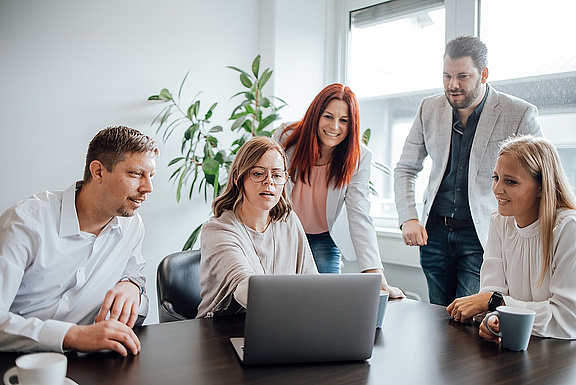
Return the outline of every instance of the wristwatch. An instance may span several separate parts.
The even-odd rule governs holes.
[[[503,296],[501,293],[497,292],[493,292],[488,303],[488,310],[491,311],[495,311],[497,307],[502,305],[503,301]]]

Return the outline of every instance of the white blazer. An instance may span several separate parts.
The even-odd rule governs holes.
[[[376,234],[372,219],[369,214],[370,208],[370,203],[368,183],[370,179],[372,153],[365,145],[361,144],[361,149],[359,165],[349,184],[343,188],[329,187],[326,204],[326,217],[330,234],[332,238],[346,260],[356,260],[361,271],[383,268],[378,247]],[[282,124],[275,132],[273,137],[277,142],[282,144],[288,136],[284,131],[288,124]],[[286,153],[288,170],[290,166],[290,162],[295,147],[291,147]],[[294,184],[290,180],[286,185],[287,193],[291,195]]]

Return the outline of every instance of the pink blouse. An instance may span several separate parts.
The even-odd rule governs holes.
[[[307,234],[319,234],[329,231],[326,215],[326,207],[328,188],[326,182],[328,177],[329,167],[329,163],[321,166],[312,166],[310,176],[310,184],[304,184],[298,179],[294,185],[291,197],[294,205],[294,209],[300,220]]]

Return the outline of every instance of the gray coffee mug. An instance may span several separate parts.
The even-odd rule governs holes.
[[[501,338],[501,347],[516,351],[526,350],[528,346],[535,316],[535,312],[531,309],[508,306],[498,306],[496,311],[487,314],[484,320],[484,324],[492,334]],[[493,316],[498,316],[499,319],[500,333],[494,332],[488,324],[488,319]]]
[[[388,291],[380,290],[380,295],[378,311],[376,327],[378,328],[382,328],[383,321],[387,306],[389,295]]]

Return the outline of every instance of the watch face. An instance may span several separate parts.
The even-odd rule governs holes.
[[[501,305],[503,301],[503,297],[501,293],[497,292],[494,292],[491,297],[488,304],[489,310],[493,311],[496,310],[497,307]]]

